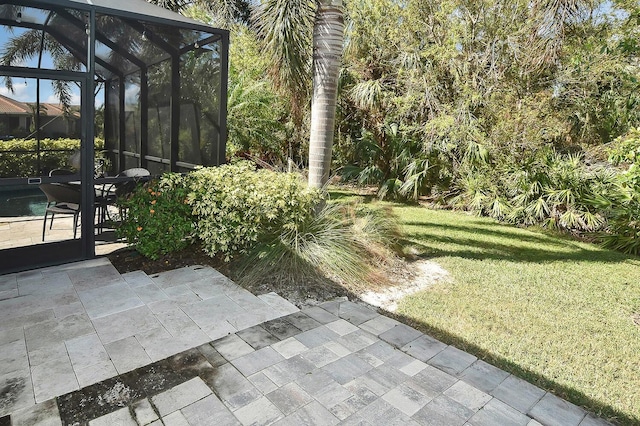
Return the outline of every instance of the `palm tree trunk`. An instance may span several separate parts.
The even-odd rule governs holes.
[[[311,121],[309,151],[309,187],[321,187],[328,181],[330,169],[332,147],[334,135],[338,81],[343,43],[344,22],[342,0],[319,0],[313,36],[313,93],[311,107]]]

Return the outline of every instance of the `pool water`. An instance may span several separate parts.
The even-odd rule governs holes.
[[[47,198],[39,188],[25,188],[0,191],[0,217],[42,216],[44,214],[47,202]]]

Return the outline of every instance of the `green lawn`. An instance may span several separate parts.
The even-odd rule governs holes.
[[[432,335],[475,354],[492,363],[591,410],[616,419],[623,424],[640,423],[640,326],[634,324],[633,315],[640,313],[640,258],[601,249],[593,245],[500,224],[492,220],[446,211],[436,211],[414,206],[394,205],[394,211],[400,219],[408,246],[413,246],[421,256],[435,261],[451,273],[452,280],[406,298],[400,305],[398,313],[416,322]]]

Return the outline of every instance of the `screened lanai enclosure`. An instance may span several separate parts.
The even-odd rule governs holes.
[[[112,205],[118,189],[165,172],[187,172],[199,165],[210,166],[222,164],[225,160],[227,79],[229,31],[213,28],[142,0],[14,0],[0,3],[0,273],[89,258],[96,255],[96,243],[112,238],[105,223],[112,222]]]

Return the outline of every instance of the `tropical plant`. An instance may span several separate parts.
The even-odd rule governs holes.
[[[184,249],[195,241],[195,230],[194,219],[187,197],[189,190],[186,184],[186,178],[179,174],[165,174],[158,180],[153,180],[140,186],[131,194],[125,198],[118,198],[118,205],[124,213],[123,220],[116,230],[119,237],[123,238],[141,254],[152,259],[156,259],[163,255]]]
[[[616,139],[610,152],[609,160],[615,165],[624,166],[625,170],[616,176],[616,184],[607,191],[594,198],[593,204],[604,212],[608,220],[607,232],[599,236],[604,246],[632,254],[640,254],[640,129],[631,129],[627,134]]]
[[[275,88],[288,97],[294,126],[298,129],[302,127],[305,107],[311,93],[311,107],[309,147],[309,186],[322,187],[328,180],[330,171],[334,133],[339,71],[341,62],[344,24],[342,0],[271,0],[255,3],[239,0],[220,0],[216,3],[243,4],[235,10],[245,10],[252,7],[252,18],[251,27],[256,31],[262,50],[269,64],[268,75],[274,84]],[[292,133],[300,135],[304,133],[298,130]]]
[[[343,7],[342,0],[271,0],[261,3],[256,10],[256,24],[257,32],[272,65],[271,75],[277,87],[291,93],[291,104],[295,113],[307,98],[310,70],[312,75],[311,124],[309,146],[309,185],[318,188],[323,186],[329,178],[334,133],[339,71],[341,62],[343,39]]]

